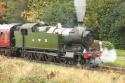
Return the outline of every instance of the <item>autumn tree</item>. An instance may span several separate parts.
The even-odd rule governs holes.
[[[25,20],[32,22],[34,22],[39,21],[42,15],[44,10],[48,4],[49,2],[49,0],[27,0],[27,9],[26,9],[21,13],[21,17]]]
[[[5,14],[5,4],[3,0],[0,0],[0,23],[4,22],[3,21],[3,17]]]

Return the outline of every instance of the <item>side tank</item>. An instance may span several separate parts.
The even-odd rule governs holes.
[[[86,27],[80,26],[73,28],[65,28],[64,26],[64,29],[60,23],[58,23],[57,26],[45,26],[37,27],[37,30],[40,32],[48,33],[57,34],[62,36],[64,40],[64,42],[68,44],[68,43],[73,44],[80,44],[86,47],[90,46],[93,42],[93,36],[91,31],[87,30],[86,31]]]

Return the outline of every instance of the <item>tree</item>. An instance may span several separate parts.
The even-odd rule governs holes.
[[[26,20],[33,22],[40,21],[38,20],[44,21],[50,24],[51,25],[55,25],[59,22],[63,24],[66,27],[73,27],[76,23],[76,15],[73,4],[73,1],[65,0],[50,0],[52,1],[48,0],[28,0],[28,9],[23,12],[22,12],[21,16]]]
[[[109,34],[111,26],[115,21],[117,18],[117,14],[115,10],[119,5],[120,4],[122,3],[122,0],[111,0],[110,4],[108,1],[108,5],[107,9],[104,5],[104,8],[108,10],[109,12],[105,14],[103,14],[100,18],[100,23],[99,21],[100,25],[100,31],[99,29],[100,33],[100,38],[103,40],[108,40],[109,38]],[[120,10],[116,11],[119,12],[119,11]],[[107,4],[107,3],[106,2],[106,4]],[[105,12],[106,12],[106,11],[105,10]],[[100,13],[99,12],[99,14],[100,14]]]
[[[5,14],[5,2],[2,0],[0,0],[0,23],[3,23],[3,17]]]
[[[119,5],[122,1],[123,0],[87,0],[87,8],[86,15],[84,21],[85,25],[89,27],[92,27],[93,28],[95,33],[96,33],[95,37],[96,39],[107,40],[108,36],[108,33],[110,29],[109,29],[111,24],[112,23],[107,20],[113,21],[115,17],[109,19],[108,17],[107,19],[107,15],[109,15],[109,13],[112,14],[112,10]]]
[[[125,30],[125,9],[124,11],[125,7],[125,2],[122,2],[118,7],[114,8],[112,15],[107,16],[109,17],[113,17],[111,18],[115,17],[116,18],[112,19],[113,21],[111,25],[110,31],[109,32],[109,36],[108,40],[114,43],[117,48],[125,48],[125,37],[124,39],[125,35],[125,32],[124,34]]]
[[[46,9],[47,4],[48,6],[49,0],[28,0],[27,5],[27,9],[25,10],[21,13],[21,17],[25,20],[32,22],[39,21],[43,13],[44,9],[45,7]]]
[[[54,0],[49,3],[44,11],[42,16],[41,17],[42,20],[47,22],[52,25],[54,25],[58,23],[59,22],[63,24],[61,25],[64,25],[66,27],[71,27],[75,26],[77,22],[76,15],[73,3],[73,1],[67,0]]]
[[[21,16],[21,12],[25,10],[27,7],[26,8],[27,4],[27,0],[4,0],[5,3],[6,1],[6,11],[4,17],[4,21],[6,21],[8,23],[16,22],[20,22],[24,21]]]
[[[106,40],[110,41],[118,48],[125,48],[125,46],[122,44],[125,44],[124,36],[125,36],[125,9],[124,11],[125,7],[125,1],[123,0],[87,0],[87,9],[86,16],[84,20],[85,24],[87,25],[85,26],[94,27],[92,28],[96,31],[93,32],[96,32],[96,39]]]

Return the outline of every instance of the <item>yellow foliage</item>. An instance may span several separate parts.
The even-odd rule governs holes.
[[[42,13],[44,7],[47,6],[48,1],[46,0],[29,0],[28,7],[29,9],[28,10],[24,10],[21,14],[21,17],[28,21],[33,22],[39,20],[40,16]]]
[[[3,16],[5,13],[5,2],[4,4],[3,0],[0,0],[0,16]]]

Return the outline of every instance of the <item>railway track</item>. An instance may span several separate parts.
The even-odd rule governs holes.
[[[19,57],[15,57],[9,56],[8,58],[14,59],[13,58],[19,59],[23,59],[33,62],[37,63],[50,64],[60,66],[72,68],[76,68],[88,70],[94,71],[107,72],[111,71],[115,73],[124,74],[125,74],[125,67],[121,66],[119,66],[108,64],[101,64],[96,67],[91,67],[87,65],[79,65],[81,64],[77,65],[75,65],[60,63],[56,62],[55,64],[55,62],[43,61],[32,59],[23,58]]]
[[[99,66],[99,68],[103,71],[107,71],[105,70],[110,71],[111,69],[111,71],[122,74],[125,74],[125,67],[121,66],[116,66],[109,64],[111,65],[105,64]]]

